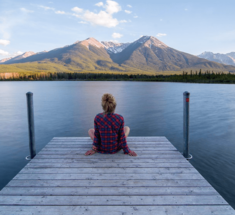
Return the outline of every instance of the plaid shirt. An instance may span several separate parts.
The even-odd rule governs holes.
[[[123,149],[124,153],[125,154],[129,154],[130,150],[127,144],[125,135],[124,130],[124,119],[121,115],[114,113],[109,113],[105,115],[102,113],[98,113],[100,114],[97,114],[94,120],[94,128],[95,128],[93,145],[97,148],[97,152],[108,154],[113,154],[119,151],[119,150]]]

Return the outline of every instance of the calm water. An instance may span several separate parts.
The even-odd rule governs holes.
[[[190,103],[190,151],[193,156],[191,163],[235,209],[235,98],[235,85],[168,83],[128,82],[0,82],[0,189],[6,185],[27,163],[25,157],[29,155],[26,98],[25,93],[29,91],[34,93],[35,125],[37,151],[41,150],[53,137],[60,137],[87,136],[87,130],[93,126],[93,119],[97,113],[102,112],[100,103],[101,97],[104,93],[112,93],[118,102],[116,112],[124,116],[126,125],[130,126],[131,130],[130,136],[166,136],[175,146],[178,150],[182,152],[183,140],[183,110],[183,92],[188,90],[191,94]]]

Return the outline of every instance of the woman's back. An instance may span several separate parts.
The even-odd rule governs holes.
[[[124,130],[124,119],[121,115],[114,113],[108,113],[106,114],[102,113],[98,113],[100,114],[97,114],[94,120],[95,133],[94,134],[94,140],[93,145],[97,147],[97,151],[103,153],[115,153],[121,149],[123,149],[125,154],[129,154],[130,150],[127,145]]]

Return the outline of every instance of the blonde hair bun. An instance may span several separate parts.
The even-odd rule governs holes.
[[[102,98],[101,104],[103,109],[105,113],[113,113],[115,110],[116,106],[116,102],[114,96],[110,94],[107,93],[103,95]]]

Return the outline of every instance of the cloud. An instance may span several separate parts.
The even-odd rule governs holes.
[[[155,36],[160,37],[162,37],[168,35],[164,33],[159,33]]]
[[[34,13],[34,11],[33,10],[29,10],[25,8],[20,8],[21,11],[27,13]]]
[[[118,25],[119,23],[120,22],[116,19],[112,17],[112,15],[104,11],[101,11],[97,14],[94,13],[89,11],[86,11],[83,16],[82,18],[86,21],[90,22],[91,24],[98,25],[106,27],[114,27]]]
[[[121,6],[116,2],[111,0],[107,0],[106,3],[105,7],[107,12],[107,13],[111,14],[116,13],[120,11],[121,11]]]
[[[163,21],[163,19],[160,19],[160,21]]]
[[[116,2],[111,0],[107,0],[105,5],[102,6],[106,9],[104,10],[102,10],[98,13],[92,12],[88,10],[84,11],[83,9],[76,7],[70,9],[76,13],[72,14],[72,15],[85,21],[88,22],[93,25],[98,25],[106,27],[114,27],[118,25],[119,23],[119,21],[115,18],[113,18],[113,14],[118,12],[122,10],[121,9],[120,5]],[[95,5],[99,4],[101,6],[101,3],[103,2],[100,2]]]
[[[104,5],[103,2],[98,2],[100,3],[97,3],[94,5],[100,7]]]
[[[132,8],[132,6],[131,5],[127,5],[127,7]]]
[[[60,10],[54,12],[57,14],[65,14],[65,12],[63,11],[58,11]]]
[[[133,18],[138,18],[138,16],[134,16]]]
[[[87,22],[83,21],[78,22],[82,24],[87,24]]]
[[[121,38],[123,35],[119,33],[114,33],[113,32],[112,37],[116,39],[117,38]]]
[[[5,51],[0,49],[0,55],[6,56],[10,54],[9,53]]]
[[[132,11],[126,10],[125,9],[125,13],[130,14],[132,13]]]
[[[83,9],[76,7],[72,8],[71,10],[77,13],[82,13],[83,11]]]
[[[127,20],[120,20],[120,23],[127,23]]]
[[[188,9],[186,8],[183,10],[188,11]]]
[[[5,46],[9,44],[11,43],[9,42],[11,41],[7,40],[0,39],[0,45],[4,45]]]
[[[40,5],[39,6],[39,7],[44,9],[45,10],[53,10],[54,12],[55,9],[51,7]]]

